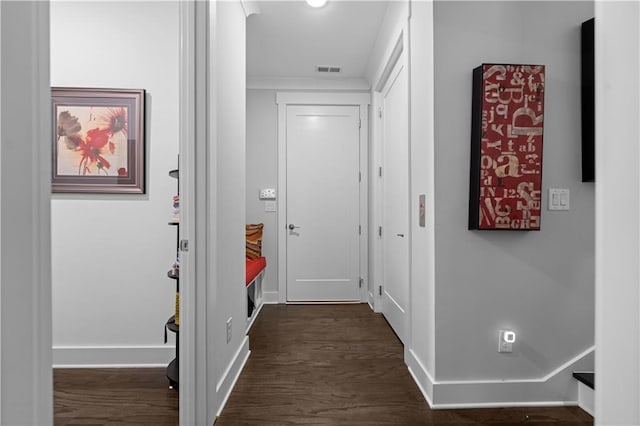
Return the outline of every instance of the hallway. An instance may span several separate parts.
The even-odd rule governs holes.
[[[368,305],[281,305],[265,305],[250,333],[250,357],[216,425],[252,424],[256,425],[311,424],[376,425],[479,424],[515,424],[526,423],[577,425],[593,425],[592,418],[577,407],[450,410],[431,411],[403,361],[403,347],[382,316],[371,311]]]

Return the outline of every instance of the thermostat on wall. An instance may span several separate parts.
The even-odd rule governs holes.
[[[275,200],[276,198],[276,192],[275,188],[268,188],[266,189],[261,189],[259,195],[259,199],[262,200]]]

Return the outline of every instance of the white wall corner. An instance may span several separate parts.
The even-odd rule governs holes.
[[[241,345],[216,386],[216,392],[218,396],[217,400],[220,401],[220,405],[216,409],[216,416],[220,415],[248,359],[250,354],[249,347],[249,338],[245,337],[243,340]]]

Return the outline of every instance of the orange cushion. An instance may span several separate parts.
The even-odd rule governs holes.
[[[262,256],[261,251],[262,242],[263,226],[263,222],[258,224],[246,224],[246,259],[254,259],[258,258]]]
[[[246,259],[246,285],[248,286],[259,273],[266,268],[266,257],[260,257],[256,259]]]

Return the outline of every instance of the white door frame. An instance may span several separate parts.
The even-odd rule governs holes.
[[[4,327],[0,332],[2,367],[0,385],[5,391],[0,396],[1,424],[53,424],[52,326],[51,231],[51,147],[45,142],[51,140],[49,34],[49,2],[27,2],[4,3],[0,6],[4,21],[0,31],[0,37],[14,41],[0,46],[0,59],[3,79],[15,84],[4,86],[2,102],[13,107],[1,110],[0,121],[4,164],[0,166],[0,177],[7,182],[19,175],[25,177],[22,185],[5,185],[0,191],[2,245],[4,249],[0,254],[2,269],[1,285],[4,296],[0,302],[0,312],[15,325]],[[18,144],[7,144],[6,140],[22,141]],[[13,154],[12,161],[6,156],[7,152]]]
[[[371,97],[369,93],[306,93],[278,92],[276,96],[276,102],[278,106],[278,227],[278,299],[279,303],[286,303],[287,270],[286,266],[287,256],[286,203],[287,199],[286,176],[286,110],[288,105],[325,105],[360,106],[361,129],[360,134],[360,167],[361,175],[360,198],[360,221],[361,227],[360,246],[360,276],[363,281],[360,290],[360,302],[367,302],[368,274],[368,174],[368,108]]]

